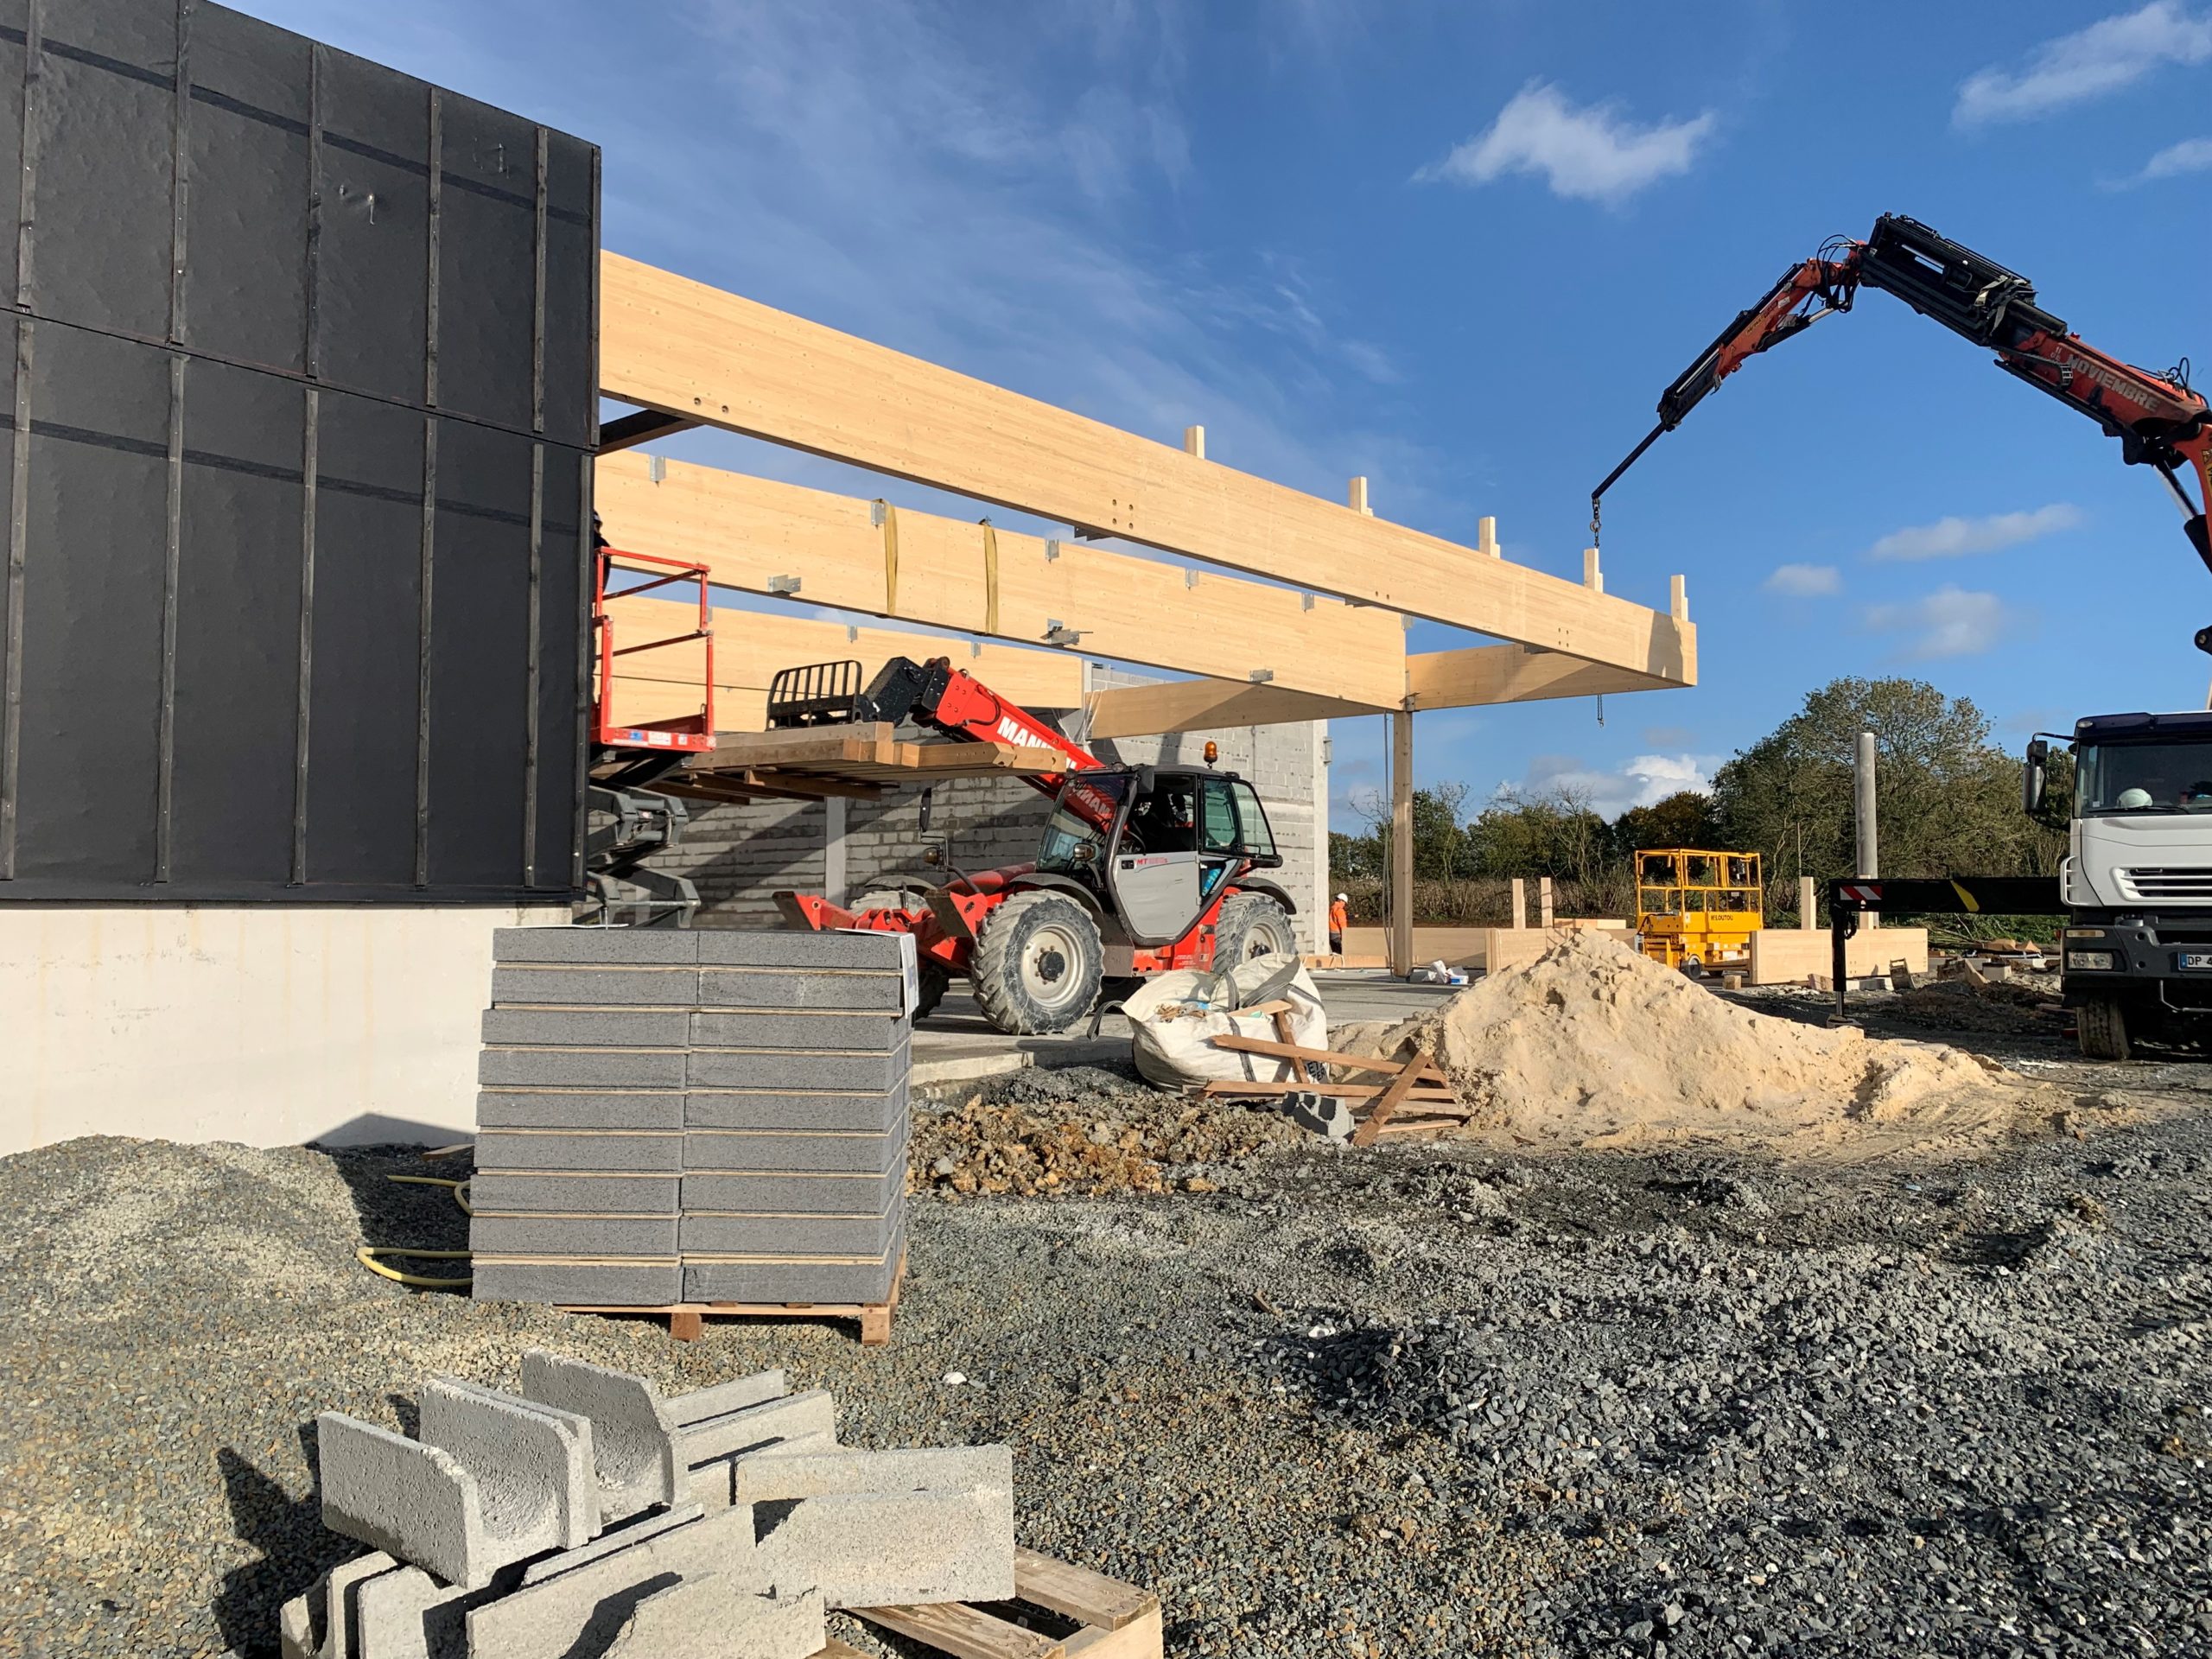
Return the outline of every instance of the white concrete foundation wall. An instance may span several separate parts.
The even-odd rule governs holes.
[[[481,1014],[489,999],[494,928],[568,923],[568,907],[467,908],[390,906],[83,908],[0,906],[0,1052],[7,1058],[0,1098],[0,1154],[92,1134],[259,1145],[463,1141],[473,1135]]]

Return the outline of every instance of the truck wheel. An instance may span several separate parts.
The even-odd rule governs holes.
[[[969,972],[975,994],[985,1017],[996,1030],[1010,1034],[1043,1034],[1064,1030],[1082,1018],[1096,1002],[1103,980],[1103,946],[1096,923],[1081,905],[1064,894],[1044,891],[1018,893],[991,910],[976,942]]]
[[[1216,924],[1213,965],[1217,970],[1266,955],[1297,956],[1296,938],[1289,916],[1277,901],[1262,893],[1239,893],[1224,901]]]
[[[2120,996],[2107,995],[2094,997],[2076,1007],[2077,1039],[2081,1053],[2087,1058],[2123,1062],[2131,1057],[2131,1046],[2124,1005]]]
[[[950,978],[950,971],[931,959],[925,959],[918,965],[918,1000],[912,1013],[912,1019],[918,1020],[927,1017],[935,1011],[949,988]]]

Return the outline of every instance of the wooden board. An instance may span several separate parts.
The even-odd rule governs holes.
[[[610,252],[601,260],[601,382],[607,395],[1109,535],[1517,642],[1678,680],[1692,658],[1688,626],[1669,614],[1300,492]],[[643,461],[628,454],[602,461],[600,505],[616,544],[696,557],[692,552],[617,535],[645,473]],[[1183,662],[1166,663],[1156,654],[1128,658],[1241,680],[1259,658],[1226,645],[1210,659],[1202,639]],[[1297,688],[1346,696],[1345,688],[1303,683]]]
[[[901,1254],[887,1300],[880,1304],[754,1303],[717,1302],[671,1304],[649,1306],[601,1305],[561,1305],[560,1311],[571,1313],[639,1314],[667,1318],[672,1339],[688,1342],[700,1338],[706,1317],[740,1317],[858,1322],[861,1342],[866,1347],[888,1344],[903,1281],[906,1257]]]
[[[1055,625],[1080,632],[1079,653],[1248,682],[1255,671],[1274,675],[1273,683],[1382,706],[1404,696],[1403,626],[1389,613],[1262,584],[1088,545],[1071,536],[1050,539],[999,529],[987,540],[982,524],[904,509],[880,515],[869,501],[673,460],[661,460],[658,482],[643,454],[604,455],[596,464],[594,503],[610,542],[628,550],[703,563],[715,586],[760,594],[782,579],[798,579],[797,601],[1039,645]]]
[[[1280,1079],[1219,1079],[1208,1082],[1201,1091],[1207,1096],[1247,1096],[1278,1098],[1288,1093],[1300,1092],[1361,1102],[1382,1095],[1391,1085]],[[1458,1103],[1446,1084],[1422,1084],[1416,1091],[1414,1097],[1440,1104]]]
[[[957,1659],[1161,1659],[1165,1625],[1160,1600],[1149,1592],[1034,1551],[1016,1548],[1014,1599],[1077,1626],[1071,1633],[1058,1636],[1014,1622],[997,1609],[958,1603],[851,1609],[853,1616]],[[814,1659],[843,1659],[835,1642]]]
[[[768,785],[779,776],[864,782],[928,782],[957,777],[1047,774],[1065,768],[1067,760],[1054,750],[1010,745],[944,742],[921,743],[898,741],[889,723],[874,723],[753,733],[720,732],[715,750],[692,762],[683,773],[686,782],[721,774],[748,774]]]

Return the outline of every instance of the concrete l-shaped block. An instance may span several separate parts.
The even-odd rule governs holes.
[[[601,1517],[590,1420],[583,1415],[451,1378],[434,1378],[426,1382],[419,1395],[421,1440],[451,1454],[475,1477],[493,1567],[550,1549],[578,1548],[599,1531]]]
[[[779,1584],[812,1584],[831,1607],[1004,1599],[1014,1595],[1014,1520],[1011,1448],[1000,1446],[940,1450],[760,1452],[737,1461],[732,1479],[734,1506],[753,1510],[759,1560]]]
[[[328,1529],[424,1568],[448,1583],[475,1587],[487,1582],[494,1565],[476,1478],[449,1452],[342,1414],[324,1412],[318,1419],[318,1459],[323,1523]]]
[[[685,1477],[690,1465],[733,1449],[728,1440],[740,1418],[777,1404],[787,1384],[780,1370],[754,1374],[674,1398],[665,1398],[644,1378],[535,1349],[524,1355],[521,1388],[526,1398],[586,1417],[591,1423],[601,1520],[608,1523],[657,1505],[683,1502],[689,1497]],[[814,1432],[823,1407],[810,1407],[805,1432]],[[783,1437],[771,1427],[747,1444]]]
[[[788,1597],[761,1592],[736,1573],[692,1575],[639,1601],[604,1651],[604,1659],[810,1659],[827,1645],[824,1605],[817,1592]]]

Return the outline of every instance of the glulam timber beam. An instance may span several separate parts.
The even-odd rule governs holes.
[[[596,462],[595,503],[609,543],[627,551],[700,562],[718,587],[986,637],[1077,648],[1085,655],[1242,682],[1267,683],[1387,707],[1403,698],[1403,630],[1399,618],[1388,612],[1057,538],[1040,537],[690,463],[618,453]]]
[[[607,396],[1065,523],[1087,534],[1110,536],[1518,643],[1687,684],[1694,670],[1694,649],[1688,620],[1224,466],[1185,448],[1158,442],[616,254],[601,255],[601,381]],[[1166,665],[1241,679],[1245,672],[1185,663]],[[1341,696],[1342,688],[1300,686]]]

